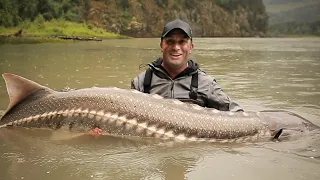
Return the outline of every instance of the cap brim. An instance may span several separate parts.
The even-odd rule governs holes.
[[[192,38],[190,35],[189,36],[187,32],[185,32],[187,31],[181,28],[174,28],[169,30],[160,37],[162,38],[166,37],[166,35],[170,33],[172,30],[176,29],[180,29],[185,33],[187,37]]]

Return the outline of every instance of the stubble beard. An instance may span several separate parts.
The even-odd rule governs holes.
[[[169,57],[166,61],[165,64],[166,67],[173,71],[180,70],[182,68],[186,67],[187,61],[186,59],[174,59]],[[186,58],[188,58],[187,56]]]

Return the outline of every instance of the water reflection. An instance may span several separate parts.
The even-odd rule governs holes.
[[[184,179],[187,172],[194,167],[196,162],[202,161],[204,151],[195,146],[187,146],[183,143],[173,144],[170,142],[158,142],[139,140],[133,140],[107,136],[101,137],[99,139],[89,136],[84,136],[68,140],[58,141],[54,141],[50,139],[52,132],[45,130],[15,129],[1,129],[0,136],[3,143],[1,150],[1,163],[7,167],[2,175],[6,175],[6,179],[32,179],[36,173],[38,177],[49,179],[54,179],[59,176],[68,179],[127,179],[150,179],[159,178],[164,179]]]
[[[300,175],[309,179],[316,179],[320,162],[319,145],[320,139],[307,138],[297,141],[274,143],[242,144],[233,144],[181,143],[162,142],[137,139],[125,139],[117,137],[104,136],[97,139],[90,136],[86,136],[65,140],[51,140],[52,132],[47,130],[17,129],[1,129],[0,138],[2,145],[0,150],[1,156],[2,171],[1,178],[6,179],[55,179],[59,177],[63,179],[191,179],[211,179],[213,174],[216,178],[245,178],[254,179],[259,177],[263,174],[270,173],[268,168],[275,172],[265,177],[291,177],[292,170],[298,170]],[[301,163],[308,164],[308,167],[301,167]],[[248,168],[256,171],[248,172]],[[305,146],[309,148],[300,148]]]

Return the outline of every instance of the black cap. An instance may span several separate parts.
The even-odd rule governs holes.
[[[165,37],[171,30],[179,28],[177,29],[179,29],[183,30],[186,34],[186,35],[192,39],[192,31],[190,26],[186,22],[179,20],[181,19],[177,19],[168,23],[164,26],[163,31],[161,37],[161,39]]]

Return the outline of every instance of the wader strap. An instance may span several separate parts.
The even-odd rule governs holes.
[[[198,92],[197,94],[198,86],[198,73],[195,73],[192,75],[190,89],[191,90],[189,94],[190,99],[197,100],[198,98]],[[149,94],[151,89],[151,85],[152,75],[153,73],[151,69],[150,68],[146,70],[143,86],[144,86],[144,93],[148,93]]]
[[[198,100],[197,99],[198,92],[197,94],[198,86],[198,71],[196,74],[195,72],[192,76],[190,90],[191,90],[189,94],[190,99]]]
[[[152,75],[153,73],[151,69],[149,67],[146,71],[143,85],[144,87],[144,93],[148,93],[149,94],[151,89],[151,85]]]

